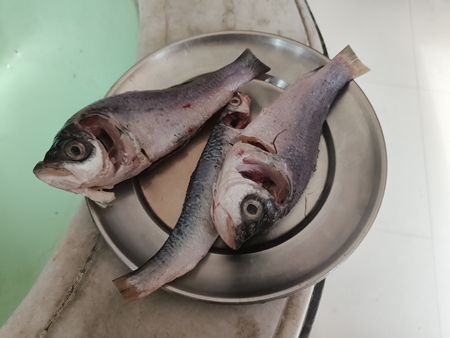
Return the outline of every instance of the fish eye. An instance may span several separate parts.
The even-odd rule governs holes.
[[[243,201],[243,202],[241,207],[243,212],[247,219],[254,221],[259,220],[262,216],[264,211],[264,207],[260,200],[253,198],[248,198]]]
[[[237,96],[236,96],[232,98],[229,103],[233,106],[238,107],[241,103],[241,99]]]
[[[78,141],[74,140],[67,142],[64,146],[64,150],[66,154],[70,159],[79,161],[85,159],[88,155],[85,147],[84,144]]]

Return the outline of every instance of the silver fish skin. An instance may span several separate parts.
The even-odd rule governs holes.
[[[212,132],[204,149],[195,170],[191,176],[181,214],[171,234],[158,252],[143,265],[136,270],[125,275],[113,281],[127,302],[142,298],[156,290],[163,285],[191,271],[207,253],[219,235],[213,225],[210,211],[213,194],[213,185],[216,181],[218,173],[227,152],[238,139],[239,133],[250,121],[250,97],[238,92],[235,97],[231,100]]]
[[[213,220],[220,236],[231,248],[238,249],[244,242],[257,233],[265,231],[287,214],[298,201],[305,190],[316,164],[322,127],[330,107],[336,96],[346,84],[356,77],[370,70],[361,63],[349,46],[322,67],[300,77],[283,92],[279,96],[272,105],[263,109],[258,117],[254,119],[240,135],[240,142],[236,143],[227,156],[217,182],[212,211]]]
[[[51,147],[46,154],[43,160],[36,165],[33,171],[38,178],[54,187],[83,195],[103,206],[115,199],[114,193],[102,189],[111,189],[115,184],[135,176],[158,160],[184,145],[214,113],[223,108],[241,86],[271,69],[256,58],[248,48],[235,61],[216,71],[197,78],[192,81],[162,90],[140,91],[128,92],[100,100],[86,107],[71,117],[57,134]]]

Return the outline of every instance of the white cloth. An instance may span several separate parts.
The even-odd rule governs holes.
[[[319,51],[322,50],[320,39],[310,13],[304,0],[189,0],[185,1],[173,0],[139,0],[140,20],[140,38],[138,52],[138,60],[155,51],[171,43],[196,35],[221,31],[240,30],[256,31],[274,34],[289,38],[303,43]]]

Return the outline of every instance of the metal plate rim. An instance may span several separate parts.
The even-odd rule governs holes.
[[[350,85],[357,89],[351,90],[357,90],[371,111],[370,116],[377,134],[377,139],[380,155],[379,181],[377,186],[378,190],[371,206],[371,210],[366,221],[366,225],[347,248],[343,254],[325,269],[323,273],[307,280],[302,283],[284,289],[280,291],[272,292],[261,296],[239,297],[213,297],[206,295],[190,292],[173,286],[170,284],[162,287],[168,291],[180,294],[189,298],[216,303],[237,304],[259,303],[287,296],[295,292],[313,285],[326,277],[347,259],[355,250],[367,234],[373,223],[380,208],[386,184],[387,174],[387,161],[386,148],[382,131],[377,117],[371,105],[357,84],[353,82]],[[272,39],[281,41],[284,43],[291,44],[304,49],[326,62],[329,59],[307,46],[290,39],[266,33],[243,31],[231,31],[229,32],[220,32],[209,34],[204,34],[179,41],[151,54],[140,61],[123,75],[110,90],[107,95],[115,92],[130,75],[134,71],[145,65],[153,56],[189,42],[196,41],[203,39],[210,39],[219,38],[226,36],[262,39]],[[95,206],[92,201],[87,200],[88,207],[94,221],[105,240],[122,261],[131,268],[135,270],[136,266],[126,254],[122,252],[115,242],[109,235]]]

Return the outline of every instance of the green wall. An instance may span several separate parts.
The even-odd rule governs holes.
[[[81,201],[81,196],[55,189],[38,180],[32,173],[33,167],[44,155],[56,133],[67,119],[82,107],[102,97],[120,76],[133,65],[136,57],[138,34],[138,14],[133,0],[0,0],[0,327],[25,296],[61,239]]]

